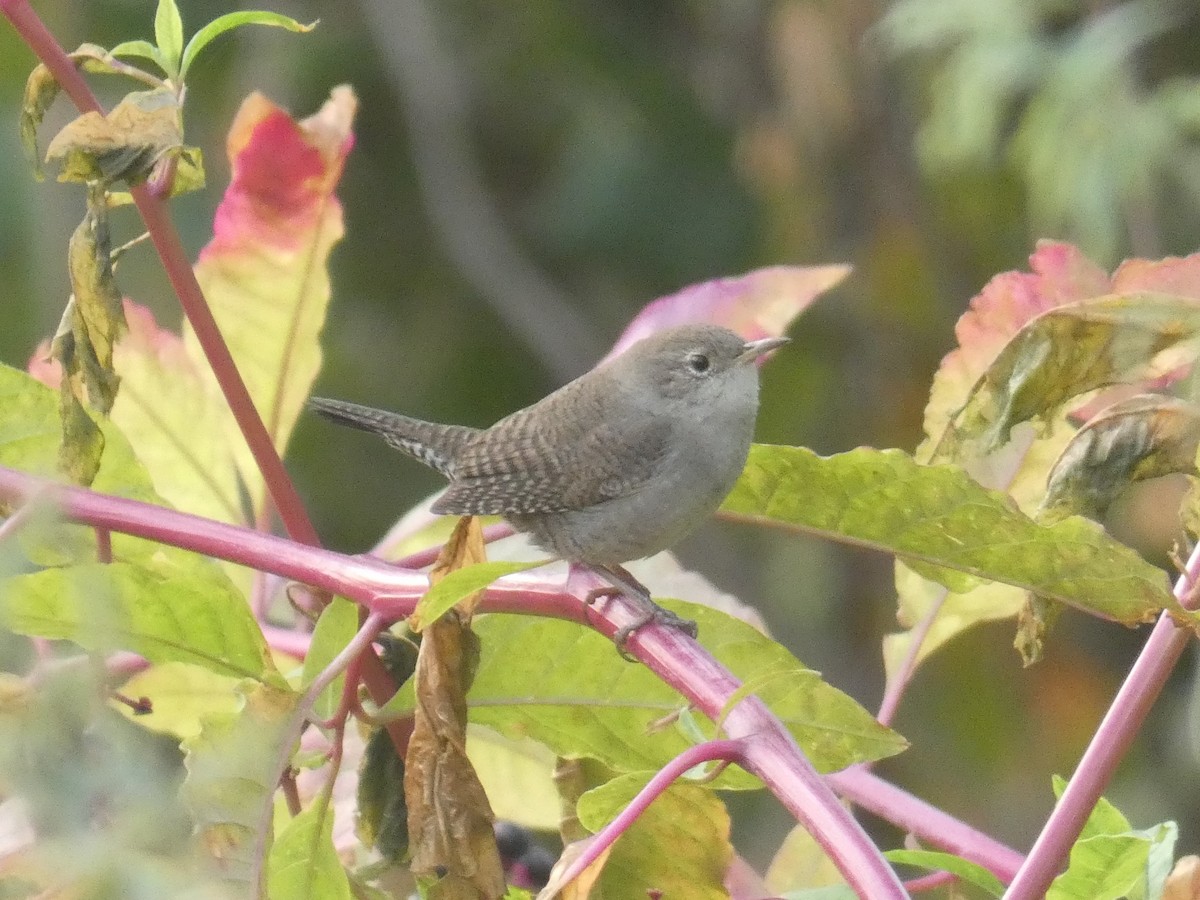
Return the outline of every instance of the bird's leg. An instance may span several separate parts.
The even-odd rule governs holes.
[[[625,651],[625,643],[638,630],[650,623],[657,623],[680,630],[694,638],[698,632],[697,622],[683,618],[653,602],[649,590],[623,567],[592,565],[591,569],[610,582],[612,586],[595,588],[588,591],[585,601],[590,605],[599,599],[623,594],[643,608],[643,614],[633,622],[618,629],[612,638],[620,655],[628,661],[638,661]]]

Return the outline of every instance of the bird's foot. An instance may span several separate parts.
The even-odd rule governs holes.
[[[633,622],[619,628],[612,636],[619,654],[628,661],[634,662],[639,661],[626,650],[626,645],[630,637],[639,630],[649,624],[660,624],[680,631],[695,639],[698,633],[696,621],[685,619],[653,602],[647,589],[623,567],[596,567],[597,571],[615,584],[589,590],[584,600],[589,606],[603,598],[624,595],[643,608],[642,614]]]

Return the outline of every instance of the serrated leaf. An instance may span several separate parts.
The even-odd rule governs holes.
[[[178,661],[199,664],[217,673],[241,677],[260,678],[272,671],[262,635],[242,597],[235,592],[218,590],[218,581],[198,584],[192,572],[173,578],[130,563],[115,562],[111,564],[90,563],[16,576],[5,581],[2,615],[7,628],[20,634],[73,641],[86,649],[104,652],[125,648],[155,662]]]
[[[885,858],[894,863],[909,865],[932,870],[952,873],[962,880],[978,887],[995,897],[1001,897],[1004,891],[1004,885],[993,873],[978,864],[949,853],[923,850],[892,850],[884,853]]]
[[[306,26],[289,17],[273,12],[252,10],[223,14],[198,30],[188,42],[182,54],[182,61],[180,67],[180,77],[185,79],[197,55],[213,40],[226,32],[244,25],[262,25],[282,28],[294,32],[310,32],[317,24],[316,20]]]
[[[333,808],[319,798],[294,818],[276,839],[270,853],[268,868],[268,896],[275,900],[349,900],[353,896],[348,878],[332,843]]]
[[[113,701],[109,705],[138,725],[156,732],[173,735],[183,741],[200,735],[202,720],[209,717],[234,714],[240,706],[240,696],[234,691],[238,681],[229,676],[217,674],[207,667],[177,662],[166,662],[155,665],[135,674],[121,685],[121,691],[128,697],[149,699],[151,706],[150,713],[137,713],[126,704]]]
[[[610,640],[571,623],[509,616],[484,616],[474,623],[483,650],[468,699],[472,721],[514,738],[529,737],[547,745],[557,756],[591,756],[622,772],[656,770],[693,743],[680,729],[650,727],[680,709],[682,698],[645,668],[631,666],[614,653]],[[814,765],[823,772],[892,755],[907,746],[900,736],[878,724],[870,713],[799,663],[788,651],[742,621],[704,606],[667,600],[662,605],[699,623],[701,642],[740,679],[764,683],[759,695],[784,722]],[[757,779],[732,768],[721,775],[721,787],[751,789],[759,786]],[[395,709],[412,704],[411,688],[405,685],[397,695]],[[790,678],[764,678],[767,673],[790,672]]]
[[[213,239],[200,253],[195,273],[248,389],[277,449],[282,453],[320,366],[321,354],[318,340],[331,292],[326,260],[343,231],[341,208],[334,192],[353,139],[350,129],[357,101],[348,87],[340,87],[317,115],[299,122],[257,93],[245,100],[226,139],[233,175],[215,217]],[[223,433],[236,455],[239,471],[255,514],[261,511],[264,495],[263,478],[231,415],[226,417]],[[184,344],[198,370],[209,372],[190,326],[184,324]],[[210,390],[220,393],[211,379]]]
[[[359,626],[359,606],[345,599],[335,596],[322,612],[318,620],[304,661],[301,684],[306,688],[333,660],[356,634]],[[330,719],[338,709],[346,677],[342,673],[322,691],[313,706],[313,715],[321,719]]]
[[[271,843],[272,801],[280,774],[281,743],[289,733],[298,696],[289,690],[258,684],[241,691],[245,703],[236,714],[206,719],[200,735],[184,743],[186,775],[181,791],[196,823],[196,838],[222,879],[254,891],[256,896],[265,896],[265,862]]]
[[[641,897],[653,890],[668,896],[695,898],[728,898],[723,879],[733,855],[728,810],[712,790],[692,785],[675,784],[662,793],[615,843],[598,882],[604,896]],[[644,777],[626,774],[584,794],[576,807],[581,824],[596,833],[622,810],[645,783]]]
[[[430,623],[435,621],[463,599],[484,589],[498,579],[507,575],[545,565],[551,560],[537,560],[532,562],[495,561],[478,563],[450,572],[430,588],[418,603],[408,622],[414,631],[420,632]]]
[[[1194,473],[1197,449],[1200,444],[1200,406],[1160,395],[1139,395],[1110,405],[1095,416],[1081,429],[1063,452],[1050,474],[1040,516],[1043,521],[1055,521],[1073,512],[1099,520],[1122,491],[1133,482],[1177,472]]]
[[[158,0],[155,17],[155,39],[158,49],[167,65],[164,71],[173,79],[179,75],[180,63],[183,47],[183,23],[175,0]]]
[[[1147,621],[1163,610],[1186,616],[1168,589],[1165,575],[1090,521],[1076,516],[1048,526],[1033,522],[1003,495],[983,488],[955,466],[922,466],[900,451],[863,448],[824,458],[804,448],[754,445],[744,473],[721,508],[725,515],[761,523],[777,523],[896,555],[925,575],[961,592],[986,580],[1002,582],[1128,624]]]

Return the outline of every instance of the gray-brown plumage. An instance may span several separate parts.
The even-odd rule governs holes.
[[[309,403],[316,412],[338,423],[370,431],[448,477],[449,487],[432,507],[438,514],[498,514],[555,556],[611,572],[623,563],[669,548],[715,510],[739,476],[749,451],[758,404],[757,357],[787,342],[782,337],[749,342],[719,326],[695,324],[659,331],[536,403],[484,429],[436,424],[340,401],[315,398]]]

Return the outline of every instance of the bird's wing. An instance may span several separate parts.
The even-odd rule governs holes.
[[[435,513],[516,515],[566,511],[586,508],[637,490],[654,472],[666,449],[669,426],[663,419],[648,418],[643,426],[632,427],[630,421],[580,421],[578,416],[554,415],[555,410],[530,408],[505,419],[462,448],[456,460],[453,481],[445,494],[434,504]]]

